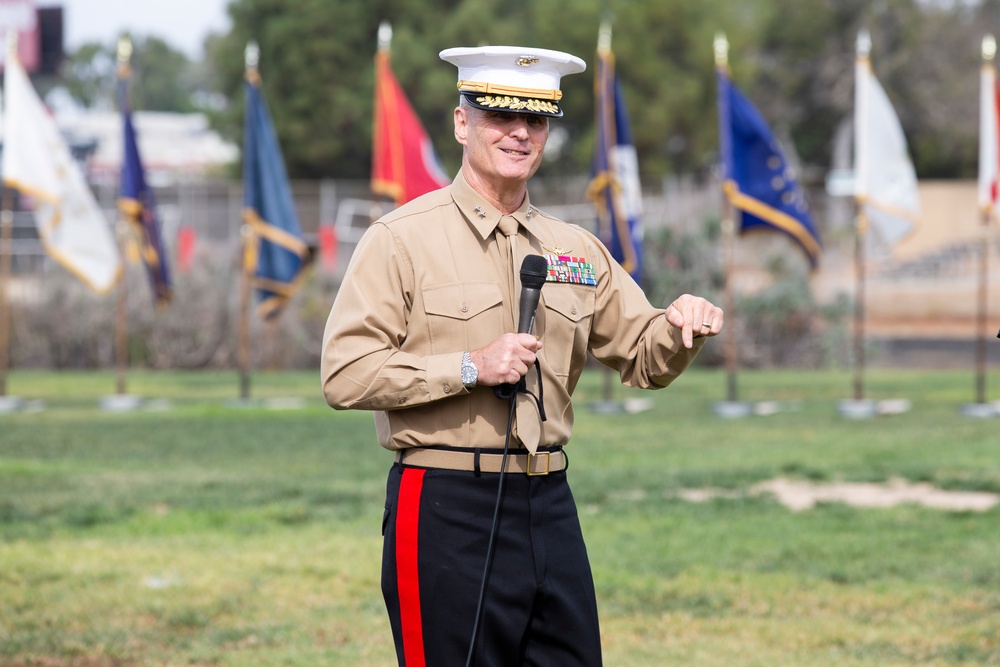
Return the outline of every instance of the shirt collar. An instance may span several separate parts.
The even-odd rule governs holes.
[[[475,229],[481,240],[485,240],[494,235],[496,229],[503,214],[470,186],[460,169],[452,185],[452,196],[459,209],[470,224]],[[530,203],[527,192],[521,206],[510,214],[527,230],[537,237],[537,231],[534,227],[534,220],[539,213]]]

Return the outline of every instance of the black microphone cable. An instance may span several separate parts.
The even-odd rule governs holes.
[[[485,565],[476,609],[474,625],[470,641],[469,649],[465,666],[471,667],[479,631],[479,627],[483,612],[483,608],[494,552],[494,545],[498,530],[499,516],[504,486],[505,474],[516,404],[515,398],[513,395],[510,399],[510,406],[499,476],[497,495],[488,544]]]
[[[493,387],[495,395],[502,400],[508,400],[510,405],[504,445],[500,469],[497,493],[485,563],[466,663],[466,667],[471,667],[477,641],[494,553],[495,543],[499,525],[499,517],[504,487],[504,481],[516,408],[516,396],[518,392],[524,392],[533,397],[539,407],[540,419],[546,420],[544,409],[541,399],[542,392],[541,381],[541,368],[536,357],[535,366],[539,381],[539,396],[535,397],[527,391],[524,377],[516,384],[504,384]],[[522,296],[518,333],[530,333],[534,323],[534,312],[537,308],[540,290],[546,280],[547,261],[539,255],[528,255],[523,260],[520,275],[522,283]]]

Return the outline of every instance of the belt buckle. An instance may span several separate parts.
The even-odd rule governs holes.
[[[528,452],[527,458],[526,476],[544,476],[550,474],[550,452],[544,451],[542,452],[534,453]],[[544,454],[544,467],[540,466],[536,472],[532,464],[534,460],[540,460]]]

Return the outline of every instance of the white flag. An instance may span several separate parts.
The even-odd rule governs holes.
[[[108,221],[94,198],[56,125],[34,90],[19,60],[13,55],[8,55],[5,65],[4,88],[5,103],[3,159],[0,168],[5,183],[34,199],[34,212],[40,239],[49,254],[97,292],[106,292],[113,287],[121,271],[121,259]]]
[[[997,86],[996,68],[991,61],[982,63],[981,72],[980,127],[978,194],[978,202],[981,210],[996,220],[998,199],[998,177],[1000,177],[1000,157],[998,147],[1000,136],[998,132],[998,104],[1000,104],[1000,95]]]
[[[887,96],[872,71],[869,57],[870,41],[866,32],[859,34],[855,74],[855,197],[865,207],[873,235],[883,251],[887,251],[912,230],[919,213],[919,196],[915,170],[909,157],[905,138],[897,116]]]

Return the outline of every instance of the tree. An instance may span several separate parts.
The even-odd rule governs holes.
[[[372,65],[378,20],[373,3],[328,2],[324,0],[241,0],[230,5],[233,30],[211,45],[210,56],[222,80],[223,92],[230,102],[226,110],[216,116],[217,125],[229,139],[239,142],[242,133],[244,50],[248,42],[255,41],[260,46],[259,67],[264,97],[268,102],[290,175],[298,179],[328,176],[359,178],[368,172],[370,161],[372,90]]]
[[[788,127],[804,163],[823,166],[830,163],[831,139],[838,124],[853,114],[855,40],[862,27],[872,34],[872,66],[900,118],[919,178],[972,178],[977,171],[979,42],[985,33],[997,31],[996,1],[976,3],[933,3],[916,0],[884,0],[875,4],[862,0],[776,0],[761,7],[766,16],[756,48],[749,44],[742,57],[750,56],[757,64],[742,71],[751,73],[749,89],[764,114],[774,125]]]
[[[147,37],[134,40],[131,62],[133,73],[131,91],[133,104],[136,109],[185,113],[195,110],[193,95],[196,90],[194,81],[192,64],[186,55],[157,37]]]
[[[424,123],[450,173],[457,169],[461,152],[452,138],[451,116],[458,99],[454,70],[437,59],[439,50],[456,45],[517,44],[565,50],[592,60],[604,5],[597,0],[553,0],[515,4],[493,0],[466,0],[455,6],[440,0],[415,7],[410,3],[388,1],[361,3],[315,0],[237,0],[229,6],[234,28],[209,54],[224,82],[231,109],[217,117],[217,124],[230,139],[238,139],[242,111],[240,102],[244,47],[251,38],[260,44],[264,91],[271,107],[290,173],[298,177],[330,176],[365,179],[370,168],[373,61],[378,22],[390,19],[394,29],[392,49],[394,70]],[[650,107],[645,116],[657,122],[635,123],[640,152],[653,168],[664,169],[665,134],[678,135],[695,126],[712,100],[710,7],[725,4],[714,0],[669,0],[656,16],[655,26],[663,25],[679,38],[685,35],[685,25],[672,10],[679,7],[699,21],[704,44],[685,39],[667,55],[679,61],[673,74],[686,80],[682,88],[696,92],[678,99],[652,60],[664,54],[648,51],[649,40],[636,39],[627,31],[621,32],[620,61],[648,73],[643,85],[670,104]],[[565,158],[576,173],[587,171],[593,143],[593,81],[590,73],[564,79],[568,113],[559,123],[574,138],[574,148]],[[649,15],[658,4],[622,2],[622,13],[634,28],[648,31]],[[683,166],[684,156],[677,158],[676,167]]]
[[[213,116],[215,127],[237,142],[242,130],[243,49],[251,39],[260,43],[263,84],[291,176],[367,179],[370,169],[373,63],[379,21],[392,21],[392,66],[450,174],[458,168],[461,152],[452,137],[451,114],[457,100],[454,69],[438,60],[438,51],[453,46],[515,44],[565,50],[593,62],[599,24],[609,14],[613,19],[613,46],[644,176],[651,179],[670,173],[713,170],[719,157],[712,41],[717,30],[727,34],[734,77],[781,135],[791,136],[804,165],[824,169],[830,161],[832,139],[839,124],[852,113],[854,45],[860,27],[871,30],[875,71],[897,109],[920,176],[967,177],[975,172],[978,45],[981,33],[998,28],[999,0],[948,3],[905,0],[745,0],[538,0],[521,3],[497,0],[425,0],[419,4],[398,0],[233,0],[229,6],[233,31],[212,41],[209,58],[229,107]],[[542,173],[587,173],[594,144],[592,71],[563,79],[566,117],[556,122],[571,140],[558,165],[543,163]]]
[[[110,107],[114,99],[115,64],[114,50],[97,42],[89,42],[82,45],[74,52],[68,56],[64,64],[63,81],[67,91],[74,99],[86,108]]]
[[[185,54],[156,37],[134,37],[132,41],[132,52],[130,63],[133,72],[130,94],[135,109],[145,111],[190,112],[196,110],[194,95],[202,81],[197,75],[198,71]],[[117,59],[117,44],[103,44],[92,42],[83,45],[69,56],[63,74],[64,85],[72,97],[86,108],[117,108],[116,85]]]

